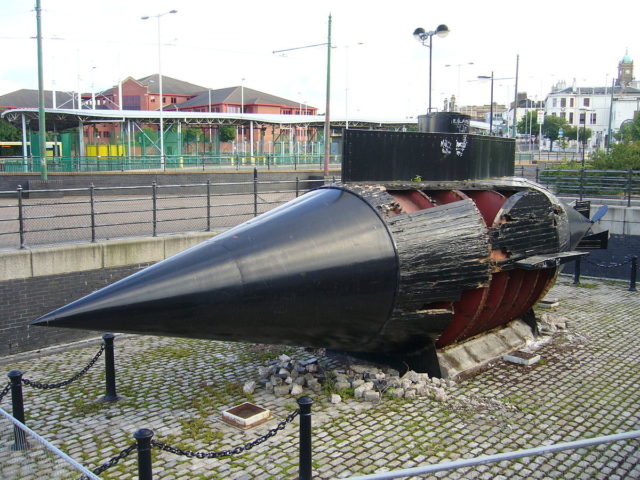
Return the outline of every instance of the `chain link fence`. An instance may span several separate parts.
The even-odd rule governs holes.
[[[249,182],[204,183],[173,185],[150,185],[119,187],[94,187],[67,189],[29,191],[21,189],[0,192],[0,248],[10,248],[70,242],[86,241],[137,236],[155,236],[164,234],[194,231],[209,231],[229,228],[287,202],[308,191],[324,184],[324,179],[286,180],[260,180],[254,170],[254,180]]]

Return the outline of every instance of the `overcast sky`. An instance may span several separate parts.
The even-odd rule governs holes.
[[[617,63],[627,51],[636,62],[635,77],[640,77],[640,2],[636,0],[600,1],[490,1],[467,0],[429,1],[327,0],[323,2],[244,0],[110,0],[101,2],[82,0],[42,0],[45,89],[96,91],[114,86],[122,76],[142,77],[158,72],[157,20],[139,18],[175,9],[179,12],[161,17],[162,51],[162,74],[214,89],[238,84],[315,106],[324,111],[326,75],[326,46],[290,51],[284,56],[274,55],[272,51],[326,42],[328,17],[332,13],[332,114],[344,115],[348,104],[349,116],[406,117],[426,113],[428,84],[428,51],[411,36],[416,27],[432,30],[445,23],[452,32],[445,38],[433,38],[433,106],[442,109],[443,98],[456,94],[462,104],[489,104],[490,81],[477,80],[477,76],[495,74],[495,100],[501,103],[513,98],[517,53],[520,57],[519,91],[526,91],[531,98],[543,98],[559,79],[582,86],[602,86],[617,75]],[[0,40],[3,52],[0,70],[0,95],[22,88],[37,88],[37,64],[35,0],[0,0]]]

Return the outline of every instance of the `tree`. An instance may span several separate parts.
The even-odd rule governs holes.
[[[530,131],[532,135],[537,135],[539,131],[539,125],[537,122],[537,114],[538,110],[533,111],[529,111],[517,124],[517,133],[523,133],[528,134]]]
[[[569,125],[565,119],[560,117],[551,115],[547,115],[544,122],[543,127],[543,136],[549,139],[551,143],[550,150],[552,150],[553,144],[559,137],[559,133],[560,129],[565,130]]]
[[[20,141],[22,137],[21,135],[21,131],[5,120],[0,118],[0,141]]]
[[[235,140],[236,136],[236,130],[233,126],[229,125],[223,125],[219,127],[219,138],[221,142],[229,142]]]
[[[202,140],[203,134],[201,130],[197,128],[191,127],[184,130],[183,137],[183,141],[186,143],[197,142]]]
[[[621,127],[619,132],[614,135],[617,140],[624,142],[636,142],[640,141],[640,112],[636,112],[632,121],[631,122],[625,121]]]
[[[563,127],[564,131],[564,137],[569,139],[574,140],[578,137],[580,142],[586,141],[587,139],[591,138],[593,132],[590,128],[585,128],[581,125],[576,126],[568,125],[565,127]],[[577,130],[579,129],[579,135]]]
[[[596,151],[592,158],[592,163],[594,168],[598,169],[629,170],[640,170],[640,142],[624,142],[611,145],[611,150],[607,153],[603,151]]]

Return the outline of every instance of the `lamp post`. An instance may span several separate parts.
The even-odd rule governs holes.
[[[41,166],[40,178],[45,181],[48,180],[48,176],[46,158],[46,133],[45,112],[44,91],[43,72],[42,49],[41,16],[41,4],[40,0],[36,0],[36,5],[35,9],[36,13],[37,33],[37,51],[38,73],[38,106],[39,132],[40,168]]]
[[[591,111],[590,109],[580,108],[580,119],[583,126],[582,144],[581,167],[584,171],[585,161],[586,138],[586,121],[587,113]],[[579,130],[579,124],[578,127]]]
[[[323,173],[325,177],[328,175],[330,152],[330,96],[331,74],[331,54],[332,44],[331,40],[332,26],[332,16],[329,14],[328,21],[328,29],[327,42],[323,43],[285,49],[276,50],[271,53],[275,54],[290,51],[316,47],[321,46],[327,46],[326,85],[326,102],[324,128],[324,164]]]
[[[445,67],[457,67],[458,73],[458,81],[457,96],[457,100],[459,104],[460,102],[460,95],[461,67],[463,66],[474,65],[474,62],[465,62],[467,63],[451,64],[446,64]]]
[[[172,10],[155,15],[145,16],[140,17],[143,21],[152,18],[157,18],[158,58],[159,93],[160,100],[159,119],[160,154],[161,169],[165,170],[164,136],[163,115],[163,104],[164,100],[163,95],[163,89],[161,53],[161,36],[160,19],[165,15],[177,13],[177,10]]]
[[[478,76],[478,79],[489,79],[491,80],[490,99],[490,135],[492,135],[493,118],[494,88],[494,72],[492,71],[490,76]]]
[[[436,35],[442,38],[447,36],[450,31],[446,25],[441,24],[433,31],[426,32],[423,28],[419,27],[414,30],[413,34],[417,41],[418,41],[424,46],[429,47],[429,78],[428,101],[428,113],[430,113],[432,103],[431,99],[432,81],[432,37]]]

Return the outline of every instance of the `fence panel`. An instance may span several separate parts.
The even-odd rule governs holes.
[[[49,442],[16,420],[8,413],[0,408],[0,478],[7,480],[19,479],[24,480],[57,479],[61,480],[68,479],[76,480],[82,476],[87,479],[94,480],[100,480],[100,478],[62,452]],[[20,440],[16,444],[16,438]]]
[[[257,174],[251,182],[206,183],[196,184],[132,186],[124,187],[93,187],[70,189],[0,192],[0,248],[13,248],[25,246],[140,236],[153,236],[171,233],[207,231],[234,226],[291,200],[304,192],[321,186],[325,180],[260,180]]]

